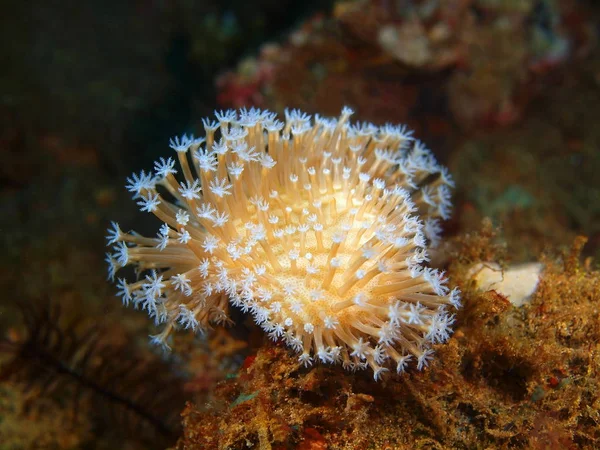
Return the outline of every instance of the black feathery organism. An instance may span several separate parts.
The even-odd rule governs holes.
[[[10,355],[0,369],[0,382],[12,381],[21,384],[24,393],[36,393],[27,402],[28,407],[35,407],[35,398],[52,398],[62,403],[69,402],[75,418],[78,414],[88,414],[97,435],[113,435],[123,439],[141,441],[148,447],[149,443],[161,447],[177,438],[179,430],[179,414],[184,406],[183,381],[176,373],[171,365],[154,354],[145,354],[133,344],[133,339],[107,339],[107,333],[116,331],[102,323],[90,323],[82,315],[70,317],[58,303],[46,299],[36,304],[26,303],[17,303],[22,315],[25,333],[22,338],[7,338],[0,342],[0,352]]]

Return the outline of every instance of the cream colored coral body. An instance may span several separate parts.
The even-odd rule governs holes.
[[[132,175],[128,186],[143,211],[153,212],[163,223],[155,239],[124,233],[114,223],[108,238],[116,252],[107,254],[111,278],[122,265],[133,264],[143,276],[131,284],[120,278],[118,283],[124,302],[143,308],[166,328],[153,339],[164,345],[171,329],[181,327],[196,330],[227,321],[230,304],[248,313],[274,339],[282,339],[299,354],[303,364],[340,362],[352,369],[370,366],[377,380],[391,360],[400,373],[414,357],[420,370],[431,357],[430,344],[447,340],[454,317],[447,312],[447,305],[459,306],[459,291],[446,288],[443,273],[423,266],[428,260],[426,248],[438,242],[439,220],[448,216],[450,177],[420,142],[414,141],[404,127],[347,124],[351,111],[345,108],[339,120],[310,117],[298,111],[287,112],[285,124],[272,113],[253,109],[218,113],[216,122],[205,120],[206,138],[181,137],[171,141],[171,147],[176,151],[181,173],[177,174],[173,158],[155,163],[155,174]]]

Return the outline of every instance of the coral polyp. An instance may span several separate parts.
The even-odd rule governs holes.
[[[429,247],[439,243],[440,220],[449,217],[452,181],[446,169],[437,163],[429,150],[403,126],[348,123],[352,110],[344,108],[339,119],[313,117],[297,110],[287,111],[283,122],[273,113],[256,109],[216,112],[216,120],[204,119],[205,137],[184,136],[170,140],[177,157],[160,158],[151,174],[143,171],[129,178],[127,187],[142,210],[150,212],[163,222],[156,237],[143,237],[136,233],[126,233],[114,222],[107,238],[114,251],[106,255],[111,279],[122,266],[133,265],[139,278],[131,283],[120,277],[117,282],[123,302],[144,309],[165,329],[152,340],[166,346],[169,334],[178,327],[198,331],[229,321],[229,309],[233,306],[248,314],[273,340],[282,340],[299,355],[299,361],[308,367],[315,362],[338,363],[351,370],[370,367],[376,380],[391,366],[401,373],[413,359],[420,371],[432,359],[432,344],[447,341],[454,319],[449,307],[460,308],[458,289],[448,289],[444,272],[427,267]]]

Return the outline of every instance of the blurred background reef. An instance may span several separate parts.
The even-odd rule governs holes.
[[[67,2],[35,0],[2,3],[0,71],[0,236],[3,250],[0,257],[0,449],[322,449],[569,448],[600,448],[600,126],[599,4],[591,0],[281,0],[229,1],[156,0]],[[453,218],[445,224],[445,242],[435,260],[464,291],[464,308],[458,315],[454,338],[439,348],[431,369],[373,383],[368,373],[349,374],[338,367],[299,368],[296,358],[279,344],[270,343],[241,313],[233,328],[217,329],[204,338],[180,334],[169,356],[148,345],[147,335],[156,333],[144,314],[121,307],[106,279],[104,235],[110,220],[118,219],[123,228],[153,234],[156,222],[138,211],[124,189],[125,178],[168,152],[168,137],[185,132],[202,133],[201,120],[215,109],[256,106],[282,112],[287,106],[336,117],[344,104],[355,108],[357,121],[407,123],[449,169],[456,181]],[[538,288],[517,307],[510,295],[478,279],[473,267],[491,266],[506,270],[526,262],[537,262]]]

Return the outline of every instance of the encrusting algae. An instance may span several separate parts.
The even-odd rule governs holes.
[[[464,306],[457,315],[456,331],[446,344],[438,346],[439,357],[430,364],[430,370],[421,372],[411,369],[401,376],[392,375],[380,383],[374,383],[363,373],[343,373],[337,366],[320,366],[309,371],[304,369],[279,345],[266,345],[259,348],[256,355],[248,357],[238,373],[219,383],[209,403],[188,404],[183,413],[184,432],[175,449],[312,449],[376,450],[502,448],[553,449],[598,448],[600,433],[598,410],[600,404],[599,359],[600,323],[597,308],[600,297],[600,272],[578,261],[582,240],[578,240],[569,254],[562,258],[544,257],[545,271],[530,304],[518,308],[494,290],[481,292],[467,273],[474,263],[489,259],[502,261],[502,247],[493,243],[498,237],[488,222],[480,232],[457,237],[451,243],[456,243],[449,274],[464,290]]]
[[[432,358],[431,345],[447,341],[455,318],[448,309],[460,307],[459,290],[447,288],[444,272],[427,267],[428,248],[438,244],[441,220],[449,217],[451,179],[421,142],[414,140],[406,127],[363,123],[349,124],[351,110],[345,107],[338,120],[308,115],[297,110],[287,111],[284,123],[274,113],[253,109],[215,113],[217,121],[203,120],[206,136],[200,139],[185,135],[171,140],[183,175],[179,180],[173,157],[156,161],[154,173],[133,174],[127,186],[143,212],[151,212],[163,222],[155,238],[123,232],[115,222],[107,238],[114,251],[106,255],[111,279],[122,266],[133,265],[139,278],[130,284],[122,277],[117,282],[124,303],[143,308],[165,329],[152,340],[166,347],[168,336],[175,327],[201,331],[213,324],[228,323],[230,304],[249,314],[273,340],[281,340],[299,354],[299,362],[308,367],[315,362],[338,363],[351,370],[370,367],[377,381],[391,363],[400,374],[412,359],[420,371]]]

